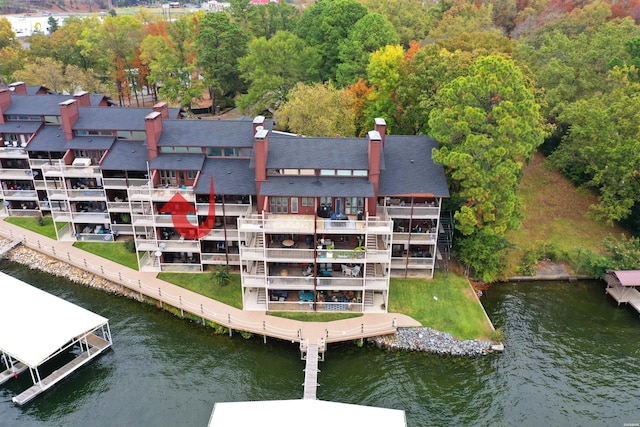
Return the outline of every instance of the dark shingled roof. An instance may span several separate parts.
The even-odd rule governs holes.
[[[368,182],[366,178],[315,177],[311,176],[284,176],[282,177],[270,177],[269,181],[265,182],[261,185],[261,195],[270,196],[319,197],[370,197],[374,196],[373,184]]]
[[[253,147],[253,125],[251,121],[241,120],[235,120],[231,121],[223,120],[163,120],[163,131],[157,146],[222,147]]]
[[[200,175],[194,188],[195,194],[209,194],[210,186],[210,177],[213,176],[214,182],[214,190],[216,194],[241,195],[256,195],[255,177],[253,172],[249,167],[249,159],[214,159],[208,158],[205,162]]]
[[[39,129],[43,122],[29,121],[10,121],[0,125],[0,133],[9,134],[11,133],[16,134],[20,134],[35,133]]]
[[[149,108],[115,108],[93,107],[79,107],[79,116],[73,127],[74,130],[119,130],[128,131],[134,130],[145,131],[145,117],[153,111]]]
[[[100,169],[107,170],[147,171],[148,151],[143,141],[127,141],[119,140],[114,143],[106,155],[100,166]]]
[[[206,157],[202,154],[191,154],[166,153],[160,154],[151,162],[150,168],[156,170],[162,169],[169,170],[167,169],[176,170],[201,170],[203,166]]]
[[[267,161],[267,168],[278,168],[357,169],[364,170],[368,169],[368,143],[367,139],[347,138],[293,138],[271,134],[269,138],[269,149]]]
[[[67,148],[71,149],[98,150],[106,150],[110,148],[116,139],[112,136],[110,137],[102,136],[82,136],[78,137],[75,137],[67,142]]]
[[[63,152],[67,150],[66,145],[66,141],[63,130],[61,126],[43,126],[41,130],[37,133],[27,146],[26,151],[40,151]]]
[[[430,194],[437,197],[450,197],[443,166],[433,162],[431,154],[433,148],[438,148],[437,140],[424,136],[398,136],[386,135],[384,153],[386,165],[386,169],[382,171],[380,176],[379,195],[384,196],[411,194]]]
[[[11,99],[11,103],[4,114],[16,114],[39,115],[60,115],[60,110],[59,103],[72,99],[74,97],[67,95],[16,95],[12,94]]]

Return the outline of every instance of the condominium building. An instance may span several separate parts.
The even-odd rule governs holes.
[[[217,265],[229,265],[241,273],[244,310],[386,312],[390,275],[433,277],[446,229],[441,220],[442,201],[449,196],[443,168],[432,161],[431,153],[438,143],[429,137],[386,135],[386,123],[380,118],[365,138],[327,138],[305,137],[274,131],[271,122],[260,116],[244,120],[184,120],[180,111],[160,102],[152,108],[116,108],[107,97],[84,93],[68,96],[30,89],[20,82],[0,89],[0,185],[4,208],[9,216],[52,216],[58,240],[111,242],[134,239],[141,271],[201,272]]]

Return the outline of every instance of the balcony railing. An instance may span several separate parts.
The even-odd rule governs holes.
[[[140,178],[141,179],[135,178],[126,179],[124,178],[103,178],[103,186],[106,188],[125,188],[135,186],[142,186],[147,185],[149,181],[148,179]]]
[[[413,233],[401,232],[394,232],[393,237],[393,243],[403,243],[409,241],[409,234],[410,236],[410,240],[412,244],[434,244],[436,241],[436,233]]]
[[[86,233],[77,233],[75,238],[79,241],[100,241],[100,242],[104,241],[108,242],[110,241],[114,241],[114,237],[113,234],[109,233],[102,234]]]
[[[54,167],[59,169],[62,165],[64,165],[63,161],[60,159],[51,159],[53,160],[45,159],[29,159],[29,162],[32,168],[37,169],[45,168],[50,167],[48,168]]]
[[[204,264],[225,264],[227,259],[225,253],[217,253],[213,254],[209,253],[201,253],[201,262]],[[229,264],[235,265],[239,265],[240,261],[240,258],[238,254],[228,254]]]
[[[243,216],[251,214],[251,206],[248,204],[224,203],[224,213],[226,217],[239,216]],[[197,203],[196,205],[198,214],[203,216],[208,214],[209,210],[209,203]],[[222,203],[215,203],[215,212],[216,216],[222,216],[223,212],[223,207]]]
[[[41,216],[41,214],[40,210],[36,209],[16,209],[8,208],[7,210],[9,215],[12,216],[29,216],[34,217]]]
[[[105,191],[102,189],[70,189],[66,191],[70,199],[84,200],[88,200],[105,199],[106,197]]]
[[[127,202],[107,202],[107,208],[111,211],[129,211],[129,203]]]
[[[81,166],[65,165],[61,162],[58,164],[45,164],[41,165],[44,176],[50,176],[54,177],[58,176],[81,177],[100,177],[101,173],[100,168],[96,166]]]
[[[316,276],[316,289],[321,290],[333,290],[337,291],[344,290],[356,290],[368,289],[375,290],[388,288],[388,277],[354,277],[343,276],[339,274],[331,277]],[[314,290],[313,276],[271,276],[242,274],[243,286],[248,287],[262,287],[266,284],[269,289],[304,290]]]
[[[160,251],[169,252],[200,252],[200,242],[195,240],[188,240],[180,238],[176,240],[158,240],[158,247]]]
[[[31,175],[32,173],[31,169],[20,169],[7,168],[3,169],[0,169],[0,179],[31,179]]]
[[[429,218],[434,219],[438,218],[440,212],[439,207],[428,207],[423,205],[417,206],[414,205],[412,210],[411,206],[387,206],[387,212],[390,217],[395,218],[400,218],[407,219],[412,217],[415,218]]]
[[[284,215],[271,215],[266,218],[259,218],[255,216],[248,218],[239,218],[238,222],[239,230],[244,232],[261,231],[273,233],[313,234],[314,230],[318,232],[330,234],[345,233],[361,233],[365,232],[382,233],[390,233],[392,230],[392,222],[378,219],[369,219],[360,221],[352,219],[346,220],[336,220],[321,218],[317,218],[305,215]]]
[[[142,239],[138,238],[137,240],[136,238],[136,247],[138,251],[154,251],[154,252],[158,250],[158,242],[154,239]]]
[[[113,231],[122,234],[130,235],[133,234],[133,226],[130,224],[112,224],[111,227]]]
[[[407,257],[393,257],[391,260],[391,268],[403,268],[418,269],[429,269],[433,268],[434,264],[434,257],[409,257],[407,262]]]
[[[21,147],[0,147],[0,158],[27,158],[27,153],[25,149]]]
[[[201,272],[202,268],[201,264],[197,264],[175,263],[161,263],[161,270],[164,272]]]
[[[3,190],[3,194],[5,198],[15,198],[26,199],[37,198],[37,192],[34,190]]]
[[[73,212],[73,221],[83,223],[110,223],[110,218],[108,213],[104,212]]]
[[[178,187],[168,188],[157,188],[153,189],[152,194],[152,198],[156,200],[162,200],[167,201],[177,194],[181,194],[187,201],[191,202],[195,202],[195,195],[193,192],[193,187],[177,188]]]

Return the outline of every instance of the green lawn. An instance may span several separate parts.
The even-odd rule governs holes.
[[[450,273],[446,279],[444,273],[437,272],[433,280],[391,278],[389,305],[389,311],[402,313],[412,317],[427,327],[448,333],[460,339],[490,339],[493,332],[486,318],[482,307],[477,301],[472,289],[465,278]]]
[[[88,252],[118,263],[135,270],[138,270],[137,254],[131,252],[126,249],[124,243],[120,242],[76,242],[73,246]]]
[[[23,216],[21,217],[9,217],[4,220],[7,222],[13,224],[48,237],[55,240],[57,239],[52,217],[43,217],[44,223],[43,225],[38,224],[37,217],[29,217]]]
[[[158,278],[165,281],[219,301],[231,306],[242,309],[241,281],[239,274],[230,274],[231,279],[228,285],[224,286],[219,286],[215,284],[212,277],[212,273],[159,273]]]

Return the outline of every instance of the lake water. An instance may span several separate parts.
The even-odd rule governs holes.
[[[504,329],[506,352],[478,358],[455,358],[387,351],[370,346],[361,348],[348,344],[330,346],[325,361],[320,363],[318,399],[406,410],[409,426],[451,425],[594,426],[640,423],[640,318],[628,307],[617,307],[600,282],[551,283],[498,284],[487,291],[482,300],[495,326]],[[239,334],[218,336],[206,329],[152,307],[87,288],[7,262],[0,262],[0,270],[109,318],[115,347],[86,367],[24,407],[14,405],[10,398],[31,385],[28,373],[0,387],[0,426],[206,426],[215,402],[302,398],[303,366],[297,345],[270,339],[265,345],[261,338],[243,339]]]

